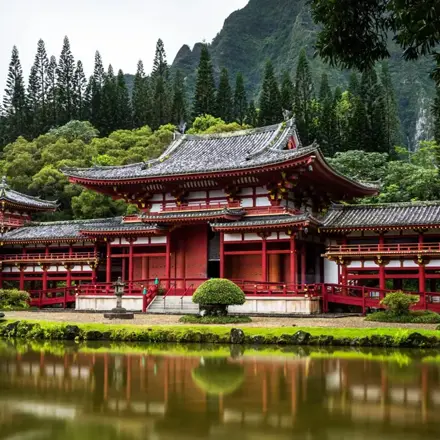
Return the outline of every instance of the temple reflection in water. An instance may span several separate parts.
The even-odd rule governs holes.
[[[0,438],[56,438],[88,440],[92,438],[121,439],[222,438],[291,439],[293,433],[304,439],[363,438],[435,439],[440,435],[440,369],[438,364],[400,360],[398,356],[388,361],[376,361],[361,359],[286,355],[221,357],[135,354],[115,355],[96,351],[92,354],[69,351],[59,356],[36,351],[28,351],[21,354],[10,347],[0,352]]]

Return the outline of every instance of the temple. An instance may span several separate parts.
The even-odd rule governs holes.
[[[320,284],[371,288],[381,290],[397,288],[421,292],[436,292],[440,285],[440,202],[375,205],[350,205],[354,200],[378,193],[378,187],[346,178],[329,165],[317,145],[303,146],[298,137],[294,120],[277,125],[232,133],[209,135],[175,135],[175,139],[158,159],[119,167],[68,168],[63,170],[71,182],[134,205],[138,208],[138,214],[117,218],[77,221],[37,223],[30,222],[30,213],[40,210],[55,210],[57,205],[13,192],[3,181],[1,189],[2,225],[2,285],[30,290],[110,283],[120,276],[135,290],[135,281],[141,286],[158,279],[165,289],[183,293],[210,277],[226,277],[249,289],[269,292],[296,292],[308,285]]]

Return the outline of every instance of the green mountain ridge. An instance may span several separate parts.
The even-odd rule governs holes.
[[[217,78],[222,67],[228,68],[232,79],[238,71],[244,74],[249,97],[257,98],[260,90],[265,63],[267,59],[271,59],[279,77],[284,70],[294,73],[300,50],[304,47],[310,60],[316,88],[318,88],[321,74],[326,71],[332,85],[347,86],[349,72],[331,68],[318,57],[314,57],[314,45],[318,28],[313,21],[307,0],[251,0],[244,8],[233,13],[226,19],[223,27],[209,46]],[[416,62],[407,62],[402,59],[400,49],[390,41],[390,56],[389,64],[399,105],[399,111],[405,142],[410,148],[414,148],[419,140],[429,138],[431,134],[430,109],[435,92],[433,81],[428,77],[433,65],[431,58],[424,58]],[[192,95],[202,42],[196,44],[193,49],[184,44],[177,54],[172,65],[173,70],[180,69],[186,76],[189,90]]]

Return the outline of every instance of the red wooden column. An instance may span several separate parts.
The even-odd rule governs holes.
[[[128,273],[129,289],[130,294],[132,290],[133,274],[133,249],[133,239],[130,238],[129,241],[129,262]]]
[[[306,244],[304,241],[301,248],[301,284],[306,284],[306,259]]]
[[[290,280],[293,285],[297,285],[297,256],[296,241],[295,234],[292,233],[290,236]]]
[[[111,277],[111,243],[109,238],[107,238],[106,252],[107,256],[106,265],[106,283],[108,284],[107,289],[107,293],[110,289]]]
[[[48,275],[47,273],[49,266],[48,264],[44,264],[43,267],[43,276],[42,285],[43,290],[47,290],[48,286]],[[49,256],[49,245],[46,245],[45,248],[45,255],[48,256]]]
[[[422,256],[418,258],[419,268],[419,292],[421,293],[425,293],[426,289],[426,275],[425,262]],[[419,249],[421,250],[423,247],[424,239],[423,232],[420,232],[418,237]],[[426,303],[426,298],[424,298],[424,299]]]
[[[263,235],[262,238],[262,282],[267,282],[267,239],[265,235]]]
[[[169,290],[170,286],[171,270],[171,235],[172,234],[168,233],[166,239],[167,239],[166,244],[166,256],[165,271],[167,280],[166,282],[166,286]]]
[[[97,266],[96,262],[94,262],[91,267],[92,267],[92,274],[91,278],[92,284],[96,284],[97,280]],[[97,258],[98,255],[98,246],[95,240],[94,249],[94,253]]]
[[[71,287],[72,283],[71,265],[69,264],[66,265],[67,274],[66,287],[69,288]]]
[[[225,264],[224,245],[224,232],[220,232],[220,278],[224,278],[225,274]]]
[[[386,287],[385,269],[385,265],[383,261],[379,261],[379,288],[383,291]],[[379,239],[379,250],[383,250],[385,242],[384,234],[380,232]]]
[[[21,264],[19,266],[20,273],[19,284],[19,290],[24,290],[24,272],[25,266]]]

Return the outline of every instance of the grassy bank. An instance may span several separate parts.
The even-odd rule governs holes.
[[[199,326],[195,325],[181,326],[150,326],[128,325],[63,323],[29,320],[16,321],[3,319],[0,323],[0,337],[33,340],[120,341],[120,342],[183,343],[243,344],[258,345],[268,344],[289,345],[348,346],[401,347],[440,347],[440,331],[430,330],[418,330],[387,328],[372,329],[329,328],[286,327],[280,328],[246,328],[240,330],[217,326]]]

